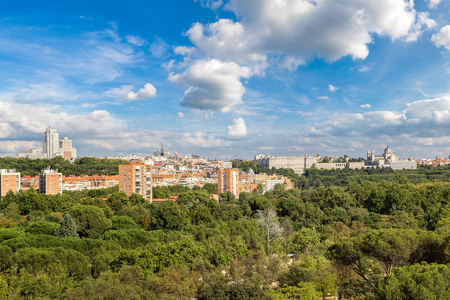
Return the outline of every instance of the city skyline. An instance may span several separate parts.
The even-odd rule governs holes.
[[[176,0],[144,3],[111,1],[64,3],[7,0],[0,3],[2,25],[0,59],[0,156],[11,156],[29,149],[42,147],[42,134],[49,124],[72,139],[79,156],[110,156],[132,154],[150,154],[162,144],[172,152],[197,154],[216,159],[251,158],[260,152],[275,155],[316,155],[364,157],[367,149],[382,150],[388,143],[401,158],[448,157],[450,150],[450,2],[436,0],[422,1],[382,0],[373,5],[368,1],[238,0]]]

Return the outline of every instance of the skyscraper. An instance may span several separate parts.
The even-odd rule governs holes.
[[[45,153],[45,158],[53,158],[59,155],[60,155],[59,146],[59,134],[58,134],[56,129],[49,127],[44,134],[43,152]]]

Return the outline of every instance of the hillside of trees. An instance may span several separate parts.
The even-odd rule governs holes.
[[[20,159],[8,157],[0,157],[0,169],[14,169],[18,172],[20,172],[22,176],[28,175],[33,177],[41,173],[41,170],[49,166],[53,169],[57,170],[66,176],[73,175],[118,175],[118,164],[127,164],[128,161],[120,159],[110,159],[90,157],[84,157],[76,159],[73,163],[65,160],[60,156],[50,159],[36,159],[20,158]]]
[[[220,202],[211,199],[210,193],[216,191],[215,185],[189,190],[184,187],[156,188],[154,192],[161,195],[179,195],[178,200],[149,204],[139,195],[126,196],[115,188],[96,190],[67,192],[54,196],[39,194],[32,189],[17,194],[9,193],[0,200],[0,298],[21,299],[331,299],[335,297],[341,299],[450,299],[450,183],[439,180],[425,180],[418,183],[381,180],[352,181],[346,186],[321,186],[286,191],[280,187],[263,195],[243,193],[237,200],[231,194],[223,194]]]

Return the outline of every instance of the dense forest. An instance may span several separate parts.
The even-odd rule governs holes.
[[[210,193],[217,191],[215,184],[191,190],[181,186],[154,189],[155,195],[179,195],[178,200],[149,204],[139,195],[126,196],[115,188],[96,190],[66,192],[55,196],[39,194],[32,189],[17,194],[9,193],[0,200],[0,298],[25,299],[309,299],[356,299],[450,299],[450,183],[437,179],[430,181],[424,178],[417,182],[400,178],[397,180],[352,180],[346,185],[319,186],[286,191],[280,186],[265,195],[242,193],[238,200],[229,194],[222,194],[219,202],[211,199]],[[330,173],[310,176],[334,176]],[[427,170],[418,170],[419,175]]]
[[[0,157],[0,169],[14,169],[18,172],[20,172],[22,176],[28,175],[33,177],[39,174],[45,168],[49,166],[53,169],[57,170],[66,176],[73,175],[79,176],[80,175],[118,175],[118,164],[127,164],[128,161],[120,159],[112,159],[89,157],[84,157],[76,159],[73,163],[65,160],[60,156],[50,159],[36,159],[20,158],[20,159],[8,157]]]

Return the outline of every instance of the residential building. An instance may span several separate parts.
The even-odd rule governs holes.
[[[232,192],[237,199],[239,196],[239,169],[236,169],[228,168],[226,169],[221,169],[217,171],[218,192],[219,194],[227,192]]]
[[[119,165],[119,191],[123,191],[129,196],[134,193],[142,195],[146,200],[152,202],[152,165],[143,163],[139,160],[130,161],[131,164]]]
[[[5,196],[9,191],[14,191],[12,192],[17,193],[20,189],[20,173],[15,171],[14,169],[1,169],[0,172],[0,194],[1,196]]]
[[[57,170],[53,170],[49,167],[46,167],[48,168],[42,170],[41,174],[39,174],[39,193],[50,195],[55,195],[59,193],[60,195],[62,192],[62,173],[58,173],[58,171]]]

